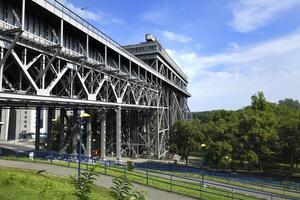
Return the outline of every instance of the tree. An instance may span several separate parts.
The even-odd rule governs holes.
[[[236,140],[235,136],[237,131],[238,121],[238,117],[236,113],[232,111],[227,111],[222,110],[218,111],[212,111],[201,123],[199,127],[199,131],[205,136],[205,140],[203,142],[207,145],[204,156],[206,163],[216,166],[224,167],[228,167],[231,160],[232,155],[233,151],[233,146]]]
[[[283,158],[287,157],[289,161],[290,167],[290,174],[292,174],[294,170],[294,164],[296,163],[300,156],[300,111],[297,109],[292,109],[296,107],[285,104],[280,104],[279,108],[280,110],[280,120],[279,127],[280,147],[281,153]]]
[[[281,100],[278,102],[279,106],[285,105],[286,106],[293,109],[300,109],[300,104],[298,100],[295,100],[287,98],[283,100]]]
[[[258,164],[262,170],[263,163],[273,160],[274,151],[278,137],[277,127],[278,119],[274,111],[277,105],[267,102],[262,92],[260,92],[256,95],[252,96],[252,102],[251,106],[243,109],[240,113],[240,118],[238,136],[237,134],[238,141],[236,149],[238,149],[240,161],[247,161],[251,164]]]
[[[182,158],[186,160],[186,164],[188,164],[188,158],[191,152],[200,148],[201,143],[201,139],[203,138],[198,129],[198,126],[196,121],[177,121],[173,126],[170,131],[170,139],[169,144],[172,148],[173,153],[178,153]]]

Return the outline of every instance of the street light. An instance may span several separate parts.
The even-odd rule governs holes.
[[[203,142],[200,146],[201,151],[202,155],[202,172],[203,170],[204,156],[204,148],[206,148],[206,144],[204,143]]]
[[[91,116],[87,113],[83,112],[80,115],[80,132],[79,147],[79,152],[78,167],[78,178],[80,177],[81,171],[81,153],[82,137],[82,130],[83,132],[82,123],[84,118],[88,118]]]

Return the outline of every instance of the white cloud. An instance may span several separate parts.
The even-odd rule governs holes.
[[[164,37],[168,38],[167,39],[183,43],[187,43],[192,41],[193,40],[189,37],[184,35],[178,34],[170,31],[166,31],[166,30],[162,32]]]
[[[300,0],[238,0],[231,6],[231,10],[233,15],[233,19],[230,24],[233,26],[236,31],[243,32],[249,32],[257,28],[265,25],[273,19],[278,17],[278,15],[287,10],[296,6],[300,6]]]
[[[71,3],[66,0],[61,0],[62,4],[63,4],[68,8],[81,17],[86,20],[89,20],[96,21],[102,24],[110,24],[114,23],[115,24],[120,24],[124,22],[120,19],[116,18],[112,16],[108,13],[102,11],[98,11],[96,12],[90,11],[88,7],[87,8],[83,7],[79,7]]]
[[[184,52],[172,50],[167,50],[170,55],[174,58],[188,75],[190,80],[189,89],[192,95],[190,102],[190,106],[193,111],[197,110],[226,109],[237,109],[249,104],[251,95],[259,91],[264,91],[268,99],[272,101],[276,101],[287,97],[300,99],[300,94],[299,90],[300,82],[300,30],[294,33],[275,39],[256,44],[246,47],[241,47],[234,51],[228,51],[219,54],[208,56],[203,56],[199,55],[194,52]]]
[[[84,18],[85,19],[96,21],[101,19],[101,16],[97,13],[87,10],[89,8],[84,8],[78,7],[71,3],[65,0],[62,1],[62,2],[64,5],[75,13]]]
[[[143,14],[143,18],[150,21],[155,20],[159,20],[162,16],[163,18],[163,12],[162,12],[158,10],[155,10],[153,11],[146,12]]]

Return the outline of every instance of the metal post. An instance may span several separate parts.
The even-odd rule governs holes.
[[[104,110],[101,114],[101,159],[103,159],[104,160],[106,156],[106,111]]]
[[[170,175],[170,190],[171,192],[173,190],[172,185],[172,181],[173,177],[174,176]]]
[[[81,171],[81,152],[82,138],[82,118],[80,118],[80,131],[79,146],[79,152],[78,167],[78,178],[80,177]]]
[[[36,131],[35,136],[35,151],[39,151],[40,141],[40,127],[41,113],[41,109],[42,108],[38,107],[36,109],[36,129],[35,133]]]
[[[86,155],[88,158],[89,159],[91,158],[92,140],[92,132],[91,119],[88,119],[87,122],[87,127],[86,142]]]
[[[121,159],[121,107],[120,107],[116,109],[116,157],[119,162]]]
[[[126,165],[124,165],[124,177],[126,177]]]
[[[64,125],[65,109],[63,108],[61,108],[60,113],[60,131],[59,135],[60,133],[59,138],[59,153],[61,154],[65,153],[64,150]]]
[[[147,168],[146,173],[146,183],[148,186],[149,182],[149,172]]]

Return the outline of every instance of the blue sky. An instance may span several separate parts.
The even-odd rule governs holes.
[[[189,77],[189,90],[193,97],[189,99],[189,105],[192,111],[199,111],[221,109],[238,109],[250,104],[250,97],[258,91],[263,91],[268,100],[275,102],[284,98],[300,99],[300,0],[183,0],[84,0],[62,0],[63,3],[118,42],[125,45],[144,41],[145,32],[154,34],[169,53]]]

